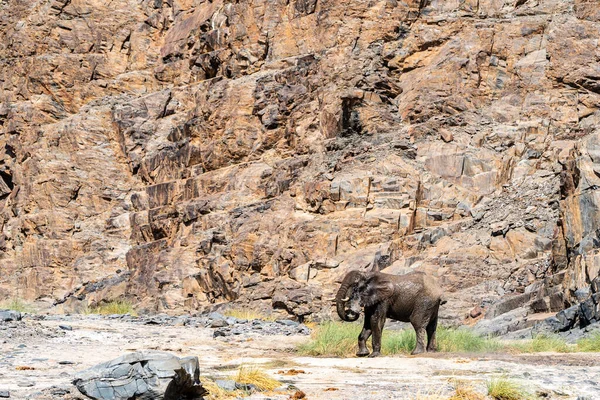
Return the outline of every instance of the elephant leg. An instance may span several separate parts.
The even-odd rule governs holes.
[[[413,314],[411,317],[411,323],[415,331],[416,335],[416,345],[414,349],[411,354],[420,354],[426,351],[426,346],[427,333],[426,328],[430,321],[430,313],[423,309],[421,312]]]
[[[427,344],[427,351],[429,352],[433,352],[437,351],[436,334],[437,324],[438,320],[437,311],[436,309],[435,315],[431,320],[427,326],[426,330],[427,332],[428,343]]]
[[[420,304],[416,305],[410,320],[415,330],[417,342],[412,354],[419,354],[431,349],[435,349],[436,342],[435,339],[435,332],[437,325],[437,316],[439,305],[439,301],[432,302],[428,299],[424,299]]]
[[[371,317],[371,324],[373,337],[372,342],[373,348],[373,352],[369,356],[370,358],[380,356],[381,348],[382,333],[386,320],[386,313],[383,305],[377,305],[375,311]]]
[[[425,349],[426,330],[423,326],[419,325],[414,325],[413,323],[413,328],[415,329],[416,335],[416,345],[414,349],[411,354],[414,355],[424,353],[426,348]]]
[[[358,338],[358,352],[355,354],[360,357],[369,355],[369,351],[366,345],[366,342],[372,333],[371,326],[371,314],[365,309],[365,316],[364,321],[363,328]]]

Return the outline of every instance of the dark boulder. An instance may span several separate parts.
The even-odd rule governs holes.
[[[183,399],[200,400],[208,393],[202,386],[199,379],[199,363],[197,357],[189,357],[179,358],[168,353],[152,351],[143,351],[128,354],[78,373],[75,377],[73,383],[81,393],[93,399],[100,400],[125,400],[134,399],[157,400],[179,400]]]
[[[559,322],[557,331],[565,331],[571,329],[576,324],[578,313],[579,306],[576,305],[561,311],[557,313],[556,318]]]

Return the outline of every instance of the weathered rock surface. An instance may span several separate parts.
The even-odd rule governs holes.
[[[577,303],[575,291],[587,288],[599,272],[600,170],[600,83],[597,4],[580,0],[516,1],[324,1],[224,0],[123,1],[101,4],[95,0],[7,1],[0,3],[0,242],[3,273],[0,277],[0,298],[16,295],[46,301],[67,312],[127,294],[142,311],[165,312],[200,309],[214,303],[234,301],[281,309],[301,318],[327,310],[338,279],[349,269],[372,268],[398,273],[416,268],[438,275],[449,296],[441,317],[463,320],[475,306],[477,318],[493,318],[522,306],[534,313],[555,312]]]
[[[127,354],[114,360],[95,366],[76,375],[73,383],[82,393],[90,398],[98,400],[125,400],[137,398],[163,400],[180,399],[201,400],[207,392],[200,383],[199,376],[200,375],[198,357],[189,357],[179,358],[168,353],[153,351],[145,351]]]
[[[16,321],[20,321],[22,318],[21,313],[17,311],[11,310],[0,310],[0,322]]]

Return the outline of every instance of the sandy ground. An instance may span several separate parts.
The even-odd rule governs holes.
[[[9,390],[12,399],[43,398],[42,391],[52,386],[69,387],[73,373],[132,351],[150,349],[168,351],[180,356],[198,355],[201,366],[201,377],[226,378],[242,365],[260,365],[276,378],[303,391],[308,399],[419,399],[451,393],[455,379],[467,381],[482,393],[486,391],[486,383],[490,378],[504,376],[518,381],[533,392],[545,393],[545,398],[568,399],[600,399],[600,357],[594,354],[564,354],[540,353],[533,355],[477,354],[431,354],[413,357],[401,356],[373,358],[320,358],[299,356],[292,350],[300,342],[308,339],[304,336],[266,336],[236,340],[212,339],[212,329],[181,326],[142,325],[137,323],[81,317],[71,318],[63,321],[24,321],[12,328],[0,330],[0,391]],[[291,369],[302,371],[295,375],[284,374]],[[274,398],[263,395],[253,395],[254,399]],[[62,330],[58,325],[69,325],[73,330]]]

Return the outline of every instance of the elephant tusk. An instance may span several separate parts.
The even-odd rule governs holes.
[[[350,299],[351,298],[347,297],[343,299],[341,299],[342,302],[346,302],[350,300]]]

